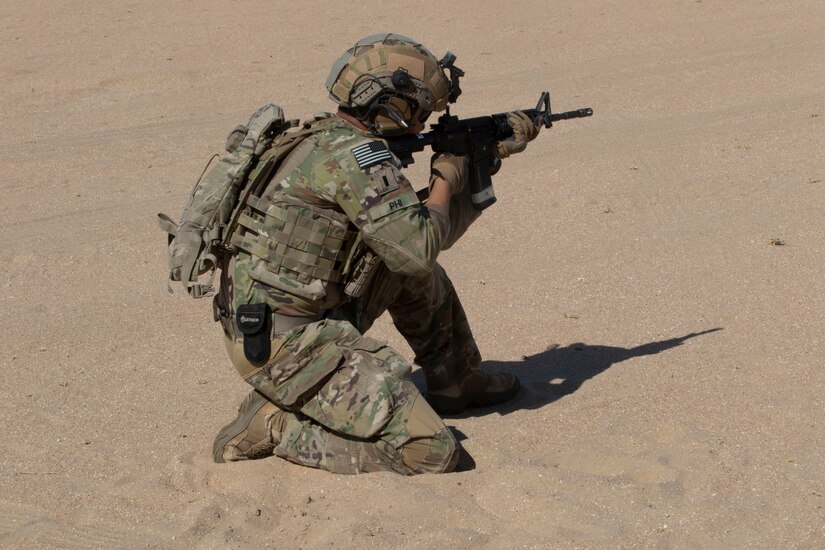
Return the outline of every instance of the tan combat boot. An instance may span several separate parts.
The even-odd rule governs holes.
[[[264,458],[272,455],[274,449],[279,442],[276,438],[280,432],[278,428],[283,422],[284,412],[256,391],[252,391],[240,405],[237,418],[220,431],[213,444],[213,459],[218,463]],[[273,435],[273,425],[276,429]]]
[[[508,373],[490,373],[477,369],[470,369],[464,374],[459,382],[458,386],[434,393],[428,393],[426,398],[431,407],[438,413],[442,415],[453,415],[462,413],[467,408],[494,406],[509,400],[517,394],[520,388],[520,381],[515,375]]]

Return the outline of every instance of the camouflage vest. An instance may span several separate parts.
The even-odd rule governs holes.
[[[341,282],[344,274],[344,264],[356,242],[357,232],[349,223],[347,216],[332,210],[315,207],[291,196],[280,194],[269,200],[251,196],[238,220],[238,229],[233,235],[231,244],[256,259],[250,274],[254,278],[270,286],[301,295],[299,284],[306,284],[313,280],[337,283]]]
[[[191,297],[198,298],[215,294],[213,282],[216,269],[223,267],[232,253],[231,240],[246,204],[255,191],[259,191],[283,160],[302,140],[315,131],[310,123],[298,130],[286,131],[299,125],[297,120],[285,121],[282,109],[274,104],[267,104],[252,115],[246,125],[237,126],[228,136],[226,146],[227,154],[218,163],[204,171],[194,189],[177,225],[167,214],[158,214],[159,226],[168,233],[168,249],[169,281],[181,282]],[[200,275],[211,273],[207,282],[201,282]]]
[[[361,296],[380,259],[365,246],[361,235],[346,214],[336,208],[317,206],[281,190],[281,187],[316,146],[314,141],[304,143],[285,160],[273,177],[263,184],[260,192],[253,193],[246,202],[231,236],[232,249],[249,255],[245,265],[246,274],[253,280],[278,291],[311,302],[328,297],[329,285],[341,285],[345,299]],[[325,114],[321,114],[304,124],[325,132],[350,125]]]

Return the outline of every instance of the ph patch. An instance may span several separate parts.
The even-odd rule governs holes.
[[[390,214],[395,212],[417,204],[420,204],[415,192],[409,192],[375,206],[368,211],[370,219],[374,222]]]
[[[392,158],[391,154],[383,142],[379,141],[371,141],[357,146],[351,150],[358,164],[359,168],[363,169]]]

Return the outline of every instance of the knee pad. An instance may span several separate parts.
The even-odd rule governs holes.
[[[456,466],[459,456],[459,446],[450,429],[419,394],[412,406],[407,424],[410,438],[402,447],[401,452],[404,462],[410,470],[416,473],[446,473],[452,471]]]

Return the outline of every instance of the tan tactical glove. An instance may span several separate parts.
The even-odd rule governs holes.
[[[431,187],[436,177],[440,177],[447,181],[450,187],[450,194],[455,195],[461,192],[466,185],[468,172],[468,159],[464,156],[459,156],[443,153],[436,153],[431,158],[431,172],[430,185]]]
[[[534,124],[530,117],[521,111],[515,111],[507,114],[507,121],[513,129],[513,136],[496,143],[496,153],[499,159],[504,159],[515,153],[519,153],[525,150],[527,143],[536,138],[539,133],[541,126]]]

